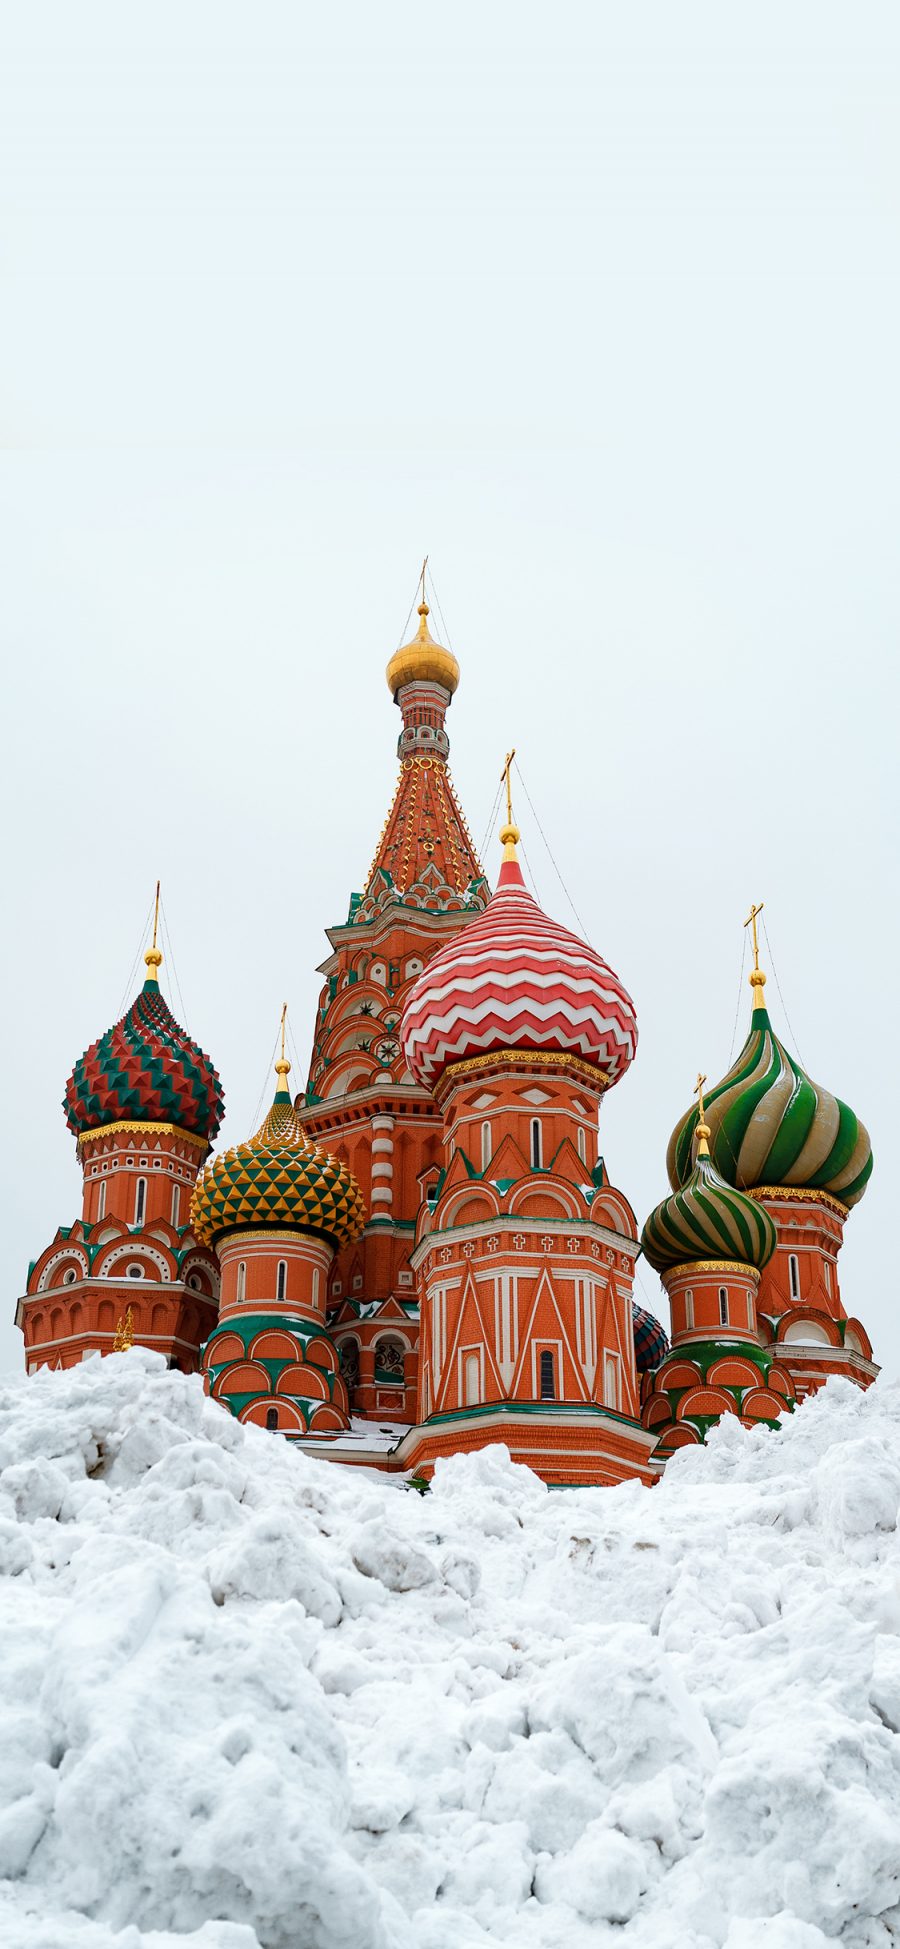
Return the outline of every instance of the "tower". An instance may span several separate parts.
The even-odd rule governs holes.
[[[791,1375],[766,1349],[756,1313],[760,1274],[776,1249],[776,1228],[764,1207],[725,1182],[712,1163],[709,1150],[710,1129],[703,1116],[702,1077],[698,1079],[698,1115],[693,1168],[683,1185],[654,1209],[642,1230],[641,1249],[649,1264],[660,1274],[671,1304],[672,1350],[656,1369],[643,1399],[643,1424],[659,1438],[661,1455],[702,1440],[711,1425],[725,1412],[735,1413],[744,1425],[773,1424],[795,1396]]]
[[[614,1482],[635,1474],[647,1480],[655,1438],[640,1427],[631,1292],[638,1237],[632,1211],[597,1159],[596,1125],[603,1094],[624,1075],[636,1048],[635,1008],[620,981],[596,952],[542,912],[525,887],[516,850],[519,835],[510,815],[508,759],[504,856],[496,892],[483,913],[437,954],[417,980],[406,1002],[401,1029],[404,1054],[417,1083],[433,1092],[443,1117],[443,1165],[420,1210],[413,1259],[422,1301],[419,1371],[420,1423],[400,1449],[405,1465],[429,1472],[438,1456],[500,1440],[551,1483]]]
[[[67,1083],[63,1107],[83,1171],[82,1216],[72,1225],[63,1227],[29,1270],[26,1290],[15,1315],[24,1335],[28,1372],[45,1365],[70,1366],[92,1351],[112,1352],[118,1324],[130,1307],[135,1341],[163,1352],[171,1364],[194,1370],[201,1342],[215,1322],[219,1272],[213,1254],[199,1242],[188,1221],[192,1186],[221,1122],[225,1105],[218,1076],[209,1058],[178,1024],[159,990],[159,970],[163,959],[155,939],[145,955],[146,981],[124,1016],[84,1052]]]
[[[365,1213],[358,1185],[346,1168],[306,1139],[286,1085],[291,1064],[285,1059],[283,1015],[281,1057],[276,1064],[277,1086],[272,1106],[254,1138],[214,1158],[197,1180],[192,1203],[192,1221],[198,1237],[216,1252],[221,1270],[220,1317],[202,1352],[206,1389],[238,1418],[296,1438],[335,1434],[349,1425],[348,1397],[326,1321],[327,1280],[335,1250],[359,1236]]]
[[[831,1374],[840,1373],[867,1387],[877,1373],[868,1336],[859,1319],[848,1317],[841,1301],[837,1262],[848,1212],[862,1198],[874,1163],[868,1133],[851,1108],[811,1080],[775,1035],[765,1004],[766,975],[760,968],[755,906],[747,922],[753,926],[752,1015],[747,1041],[727,1075],[706,1094],[711,1158],[722,1177],[762,1206],[775,1225],[776,1245],[762,1272],[757,1301],[760,1324],[776,1363],[791,1374],[799,1397],[816,1390]],[[666,1164],[673,1189],[683,1185],[691,1172],[698,1113],[694,1107],[681,1118],[670,1140]]]
[[[325,981],[319,999],[307,1090],[297,1104],[303,1129],[352,1170],[370,1213],[362,1235],[340,1245],[329,1278],[330,1317],[356,1414],[411,1423],[417,1418],[418,1307],[411,1261],[416,1215],[424,1188],[438,1174],[442,1145],[441,1116],[430,1092],[409,1073],[398,1033],[405,997],[432,955],[484,907],[488,891],[449,775],[446,715],[460,678],[456,658],[430,635],[423,578],[417,633],[390,658],[387,682],[402,719],[397,787],[362,894],[353,894],[345,924],[328,930],[331,953],[320,969]]]

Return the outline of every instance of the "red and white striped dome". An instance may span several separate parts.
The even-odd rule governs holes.
[[[418,1082],[431,1089],[449,1065],[504,1049],[573,1054],[605,1071],[611,1085],[620,1079],[636,1053],[637,1031],[634,1004],[617,977],[593,949],[543,912],[526,889],[516,857],[504,858],[497,889],[484,911],[432,959],[411,989],[402,1018],[401,1036],[408,1067]]]

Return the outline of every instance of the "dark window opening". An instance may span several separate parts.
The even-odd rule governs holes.
[[[552,1351],[542,1351],[540,1355],[540,1399],[545,1400],[555,1400],[554,1357]]]
[[[277,1431],[278,1427],[278,1412],[277,1408],[272,1407],[266,1410],[266,1430],[272,1432]]]

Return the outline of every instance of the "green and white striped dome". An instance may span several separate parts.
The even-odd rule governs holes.
[[[826,1192],[848,1207],[861,1199],[873,1167],[871,1144],[866,1128],[847,1105],[812,1081],[775,1035],[765,1007],[756,1006],[753,1011],[750,1032],[741,1053],[723,1080],[705,1094],[705,1110],[712,1160],[726,1182],[746,1190],[759,1186],[802,1188]],[[696,1104],[682,1116],[671,1137],[667,1154],[667,1173],[674,1188],[685,1185],[693,1169],[693,1143],[698,1121]]]
[[[776,1245],[776,1228],[763,1206],[724,1181],[716,1169],[702,1139],[699,1153],[685,1184],[671,1193],[648,1217],[641,1236],[643,1255],[659,1274],[680,1264],[709,1259],[734,1262],[761,1270],[771,1257]]]

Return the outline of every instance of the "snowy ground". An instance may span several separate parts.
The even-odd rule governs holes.
[[[659,1487],[550,1494],[500,1449],[445,1465],[429,1497],[293,1453],[279,1438],[239,1427],[151,1354],[136,1351],[0,1389],[0,1875],[0,1943],[16,1949],[595,1949],[819,1949],[826,1940],[867,1949],[900,1942],[900,1388],[860,1394],[839,1380],[772,1435],[725,1424],[707,1451],[680,1456]]]

